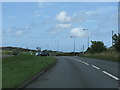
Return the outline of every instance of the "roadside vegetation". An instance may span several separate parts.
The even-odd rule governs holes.
[[[37,51],[35,50],[27,49],[19,47],[0,47],[0,49],[2,52],[1,51],[2,55],[14,55],[27,54],[25,53],[30,54],[32,53],[33,54]]]
[[[106,47],[102,41],[91,41],[92,45],[88,48],[84,55],[81,56],[91,58],[96,58],[105,60],[116,61],[120,62],[120,36],[119,32],[117,36],[117,34],[115,34],[112,36],[113,42],[113,46],[112,46],[109,48]]]
[[[118,52],[103,52],[101,53],[100,53],[96,54],[98,53],[92,54],[91,53],[83,55],[82,57],[94,58],[99,59],[111,61],[120,62],[119,57],[120,59],[120,52],[118,55]]]
[[[2,55],[2,50],[0,50],[0,55]]]
[[[48,57],[50,56],[46,57],[38,56],[27,54],[23,54],[25,55],[18,55],[11,57],[7,57],[2,59],[2,88],[15,88],[22,84],[34,76],[38,73],[48,68],[56,62],[54,61],[56,61],[54,57]]]

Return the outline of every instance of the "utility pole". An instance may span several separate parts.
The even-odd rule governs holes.
[[[75,51],[75,36],[74,38],[74,53]]]
[[[112,38],[114,33],[112,29]],[[112,47],[113,45],[113,37],[112,39]]]
[[[89,47],[89,31],[88,32],[88,49]],[[89,29],[82,29],[84,30],[88,30]]]
[[[27,47],[27,52],[28,50],[28,45]]]
[[[55,41],[57,45],[57,53],[59,49],[59,45],[58,41]]]
[[[74,42],[74,54],[75,52],[75,37],[72,36],[69,38],[73,38]]]
[[[88,34],[88,49],[89,47],[89,32]]]
[[[83,46],[83,54],[84,52],[84,44]]]

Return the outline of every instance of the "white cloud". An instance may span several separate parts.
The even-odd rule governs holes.
[[[38,10],[37,10],[33,12],[33,16],[35,17],[39,17],[43,16],[43,13]]]
[[[103,7],[98,9],[97,11],[100,13],[102,13],[112,11],[118,11],[118,7],[112,6],[108,6],[110,7]]]
[[[88,15],[87,15],[85,11],[81,11],[76,13],[75,13],[73,17],[72,15],[72,19],[71,22],[74,23],[82,22],[82,23],[87,20]]]
[[[3,33],[7,35],[14,36],[19,36],[24,34],[24,30],[21,28],[22,29],[18,28],[20,29],[14,27],[10,27],[12,28],[5,29]]]
[[[102,16],[106,13],[109,17],[109,13],[114,12],[116,12],[117,8],[116,10],[116,7],[110,6],[112,7],[106,7],[96,8],[92,10],[81,10],[78,12],[74,13],[71,15],[70,15],[65,11],[64,10],[59,12],[60,13],[56,14],[56,20],[58,21],[56,25],[53,27],[56,28],[52,30],[52,33],[56,34],[57,33],[62,33],[67,30],[65,29],[71,29],[70,32],[71,35],[77,37],[83,37],[87,35],[88,33],[85,31],[81,29],[83,28],[75,27],[77,28],[72,28],[72,26],[78,26],[83,25],[87,23],[87,24],[91,23],[89,24],[94,25],[98,27],[105,27],[103,28],[110,26],[110,23],[109,25],[110,21],[108,24],[105,23],[109,20],[106,20],[106,22],[104,22],[105,20],[104,17],[106,16]],[[103,19],[104,21],[102,21]]]
[[[37,12],[36,17],[39,17],[43,15],[39,13],[38,13]]]
[[[41,8],[45,8],[45,7],[54,5],[54,3],[48,2],[38,2],[38,7]]]
[[[23,31],[21,30],[19,30],[15,32],[15,35],[22,35],[23,33]]]
[[[6,33],[11,33],[12,31],[11,27],[10,29],[9,27],[6,31]]]
[[[30,24],[20,28],[15,27],[11,27],[4,30],[3,33],[7,35],[12,35],[15,36],[13,35],[18,36],[25,34],[29,29],[29,33],[31,29],[32,30],[37,27],[39,26],[39,24],[31,23]]]
[[[62,29],[54,28],[53,27],[50,31],[52,35],[56,35],[62,33],[63,32]]]
[[[71,22],[70,24],[71,19],[70,15],[69,17],[66,11],[62,11],[60,12],[56,15],[56,18],[55,18],[58,22],[57,21],[55,25],[54,23],[54,25],[50,30],[51,34],[55,35],[57,34],[64,33],[62,32],[66,31],[66,29],[70,29],[72,26]]]
[[[62,11],[56,15],[56,17],[59,22],[64,22],[62,23],[66,22],[69,22],[71,19],[71,17],[67,15],[66,11]]]
[[[98,11],[86,11],[86,14],[89,15],[94,15],[98,14]]]
[[[49,15],[45,14],[43,11],[37,10],[33,12],[33,17],[39,17],[48,18],[49,19],[50,18]]]
[[[72,24],[68,24],[60,23],[61,24],[56,24],[50,29],[50,33],[54,35],[61,34],[67,31],[68,31],[68,28],[69,30],[72,26]],[[67,29],[67,30],[66,31],[66,29]]]
[[[79,37],[85,37],[87,33],[87,32],[82,29],[84,28],[79,28],[78,27],[71,29],[70,33],[72,35],[70,36]]]
[[[117,15],[117,10],[118,12],[117,7],[113,6],[108,6],[110,7],[104,7],[98,8],[91,10],[82,10],[76,13],[72,16],[72,20],[70,20],[74,23],[76,23],[81,22],[81,23],[91,20],[98,21],[98,18],[103,18],[100,16],[106,13],[107,14],[110,12],[116,12]]]
[[[69,28],[67,29],[71,28],[72,25],[70,24],[57,24],[57,27],[60,28]]]
[[[17,18],[14,16],[8,16],[9,18],[13,19]]]

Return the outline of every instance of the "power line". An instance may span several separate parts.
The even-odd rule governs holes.
[[[53,37],[49,36],[51,37],[48,36],[44,36],[38,37],[34,36],[36,37],[33,36],[23,37],[18,36],[18,37],[4,36],[2,37],[5,38],[5,37],[12,38],[55,38],[57,37]]]

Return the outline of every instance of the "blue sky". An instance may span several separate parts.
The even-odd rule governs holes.
[[[117,23],[118,3],[108,2],[74,2],[76,3],[70,2],[19,2],[5,2],[3,3],[2,4],[2,24],[3,28],[2,33],[3,41],[2,45],[5,46],[11,46],[27,48],[34,49],[37,47],[41,47],[43,51],[45,49],[57,50],[57,43],[54,41],[57,41],[59,46],[59,51],[63,51],[68,52],[73,51],[73,38],[70,38],[71,35],[75,38],[76,50],[77,51],[82,51],[83,44],[86,50],[87,46],[87,38],[89,34],[90,40],[97,41],[103,41],[107,47],[111,47],[111,35],[112,29],[116,34],[118,30]],[[87,29],[85,30],[82,29]]]

